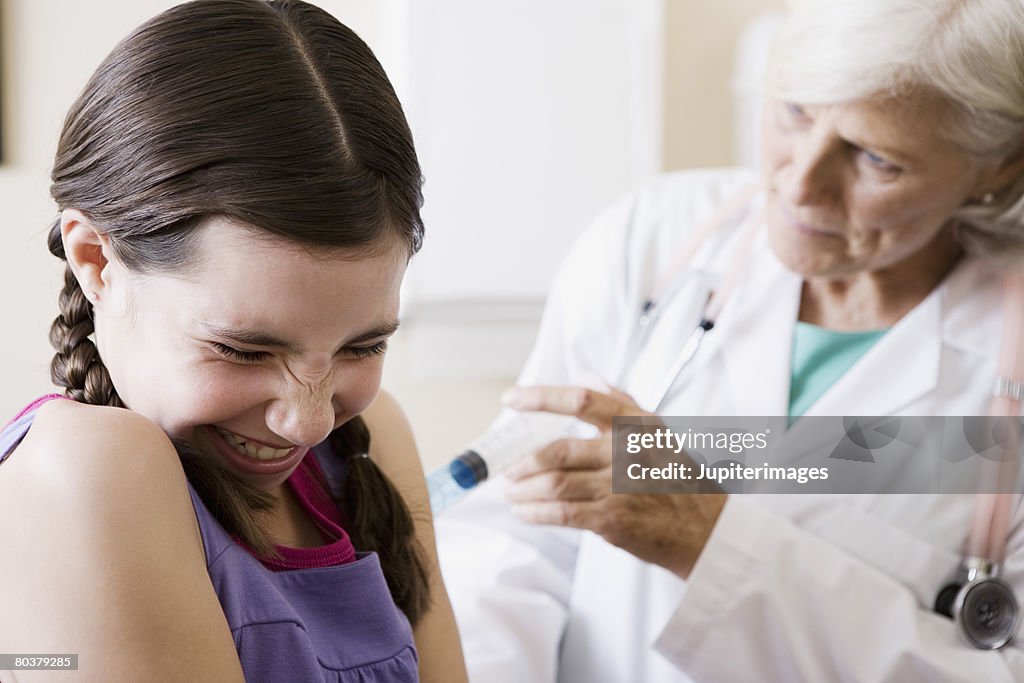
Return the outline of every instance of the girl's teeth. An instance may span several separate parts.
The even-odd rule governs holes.
[[[216,428],[217,432],[224,438],[226,442],[234,446],[239,451],[251,457],[262,460],[271,460],[285,456],[292,450],[290,449],[275,449],[265,446],[261,446],[244,441],[232,433],[220,428]]]

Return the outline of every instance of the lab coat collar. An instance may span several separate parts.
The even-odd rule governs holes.
[[[964,257],[958,267],[948,276],[944,286],[942,335],[945,343],[953,349],[975,355],[994,356],[1001,340],[1003,315],[1000,310],[1004,305],[1004,294],[1002,290],[1002,276],[990,263],[978,258]]]
[[[941,369],[943,347],[974,355],[992,356],[998,346],[1001,333],[998,308],[1002,306],[1001,281],[991,268],[977,259],[965,257],[936,289],[899,321],[852,367],[809,408],[805,415],[879,416],[895,414],[937,386]],[[882,384],[886,391],[864,391],[865,386]]]
[[[806,411],[805,415],[891,415],[937,387],[943,345],[971,354],[991,355],[999,342],[1001,316],[991,309],[1002,306],[1000,279],[993,269],[980,261],[966,256],[941,285],[906,315]],[[792,340],[799,307],[802,278],[786,268],[776,259],[763,233],[754,246],[765,257],[751,259],[752,268],[741,289],[734,294],[735,302],[723,310],[714,344],[709,344],[707,359],[720,353],[724,360],[725,378],[736,414],[755,416],[786,415],[788,411]],[[884,384],[885,392],[865,391],[865,386]]]
[[[938,382],[943,341],[942,333],[943,287],[939,286],[901,319],[883,336],[806,411],[805,415],[877,416],[897,414],[901,409],[935,388]],[[864,391],[871,385],[884,387],[883,391]]]
[[[919,304],[900,320],[831,387],[805,412],[805,416],[854,416],[871,417],[897,414],[938,386],[944,346],[965,353],[991,356],[999,341],[1001,316],[990,308],[1002,305],[998,278],[976,260],[965,260],[960,263],[948,277]],[[807,444],[803,433],[811,424],[798,419],[787,432],[787,438]],[[814,452],[819,446],[809,446],[805,452]],[[866,390],[877,386],[885,387],[883,391]]]

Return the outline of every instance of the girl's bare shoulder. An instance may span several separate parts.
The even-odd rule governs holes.
[[[29,512],[35,521],[61,516],[68,529],[94,535],[94,540],[115,543],[126,537],[168,533],[179,535],[184,533],[198,539],[198,532],[183,469],[171,442],[158,426],[143,416],[126,409],[87,405],[62,400],[49,402],[40,407],[31,427],[21,443],[0,468],[0,510],[19,509],[18,519],[24,519]]]
[[[158,480],[162,489],[184,491],[184,474],[171,441],[157,425],[141,415],[126,409],[81,404],[65,400],[54,400],[40,407],[30,429],[22,442],[3,465],[1,480],[26,478],[40,488],[60,487],[63,493],[83,493],[97,486],[108,489],[116,485],[120,490],[127,486],[149,488],[146,481]]]
[[[156,424],[129,410],[53,401],[41,407],[25,439],[0,467],[0,519],[13,520],[0,526],[0,543],[6,558],[0,580],[11,593],[0,616],[0,641],[20,651],[67,651],[70,642],[85,661],[101,662],[106,680],[158,678],[160,674],[182,665],[180,653],[186,651],[230,680],[242,680],[229,630],[207,572],[202,541],[181,464],[169,439]],[[207,670],[196,664],[196,681]]]

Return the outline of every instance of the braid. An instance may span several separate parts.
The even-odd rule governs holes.
[[[344,458],[346,465],[342,497],[337,501],[344,519],[348,520],[346,528],[355,547],[362,551],[378,552],[383,573],[393,599],[414,627],[430,607],[430,582],[423,550],[416,537],[413,517],[401,494],[383,471],[366,455],[369,451],[371,434],[362,417],[356,416],[334,431],[328,438],[335,456]]]
[[[93,311],[69,265],[65,267],[64,286],[59,297],[60,313],[51,326],[48,339],[57,352],[51,362],[51,379],[56,385],[64,387],[67,396],[81,403],[123,407],[95,345],[89,337],[94,332]]]

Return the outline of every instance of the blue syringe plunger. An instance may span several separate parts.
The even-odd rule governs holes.
[[[468,450],[451,461],[449,468],[451,476],[461,488],[470,489],[485,481],[488,477],[488,470],[486,462],[476,451]]]

